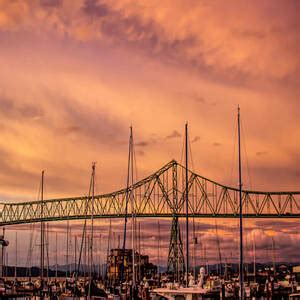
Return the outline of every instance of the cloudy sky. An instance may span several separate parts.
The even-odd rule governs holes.
[[[45,170],[46,194],[48,198],[87,194],[92,160],[97,162],[97,193],[109,192],[123,187],[126,181],[127,145],[130,124],[134,130],[138,177],[142,178],[174,158],[180,161],[183,143],[184,124],[188,121],[193,156],[194,168],[198,173],[222,183],[236,186],[236,112],[238,103],[241,107],[243,135],[244,186],[251,189],[268,190],[299,190],[300,134],[299,120],[300,106],[298,100],[300,93],[300,40],[299,1],[262,0],[256,1],[185,1],[75,0],[0,0],[0,177],[0,198],[2,202],[37,199],[41,169]],[[280,223],[270,220],[248,221],[249,240],[254,231],[264,254],[272,237],[283,243],[277,253],[280,258],[300,259],[297,247],[298,229],[295,221]],[[228,252],[237,252],[230,242],[237,229],[236,220],[229,224],[218,220],[222,247]],[[199,232],[214,255],[214,219],[199,222]],[[152,223],[144,223],[145,236],[151,232]],[[13,240],[15,227],[8,228],[9,238]],[[153,241],[146,251],[156,251]],[[63,227],[62,222],[50,226]],[[12,240],[10,248],[15,247]]]

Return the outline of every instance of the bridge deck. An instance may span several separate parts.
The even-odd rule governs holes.
[[[79,197],[38,201],[0,204],[0,225],[8,225],[46,221],[68,220],[90,218],[92,214],[95,218],[121,218],[125,217],[126,193],[129,199],[127,212],[134,212],[137,217],[144,218],[160,218],[177,216],[181,217],[185,216],[185,188],[184,167],[173,160],[153,174],[131,186],[128,190],[124,189],[108,194],[94,196],[94,205],[90,197]],[[191,217],[204,218],[237,218],[239,213],[238,194],[238,189],[219,184],[188,170],[189,213]],[[300,192],[266,192],[243,190],[243,210],[245,218],[300,218]]]

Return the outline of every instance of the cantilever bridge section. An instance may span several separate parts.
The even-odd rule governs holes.
[[[125,213],[126,193],[129,192],[134,199],[128,203],[128,213],[134,212],[137,218],[164,217],[180,217],[185,216],[185,168],[173,160],[156,172],[131,186],[129,190],[123,189],[112,193],[94,196],[94,209],[91,197],[86,196],[26,202],[0,203],[0,226],[45,221],[54,221],[91,218],[93,209],[94,218],[123,218]],[[208,179],[189,170],[188,175],[189,207],[189,216],[194,217],[203,217],[236,218],[239,212],[238,189],[223,185]],[[282,192],[268,192],[243,190],[243,213],[245,218],[300,218],[300,191]]]

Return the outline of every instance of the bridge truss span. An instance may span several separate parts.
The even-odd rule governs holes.
[[[133,208],[130,200],[128,204],[128,215],[133,211],[137,217],[164,217],[185,216],[185,168],[173,160],[153,174],[131,186],[128,191],[133,196]],[[0,203],[0,225],[8,225],[38,222],[42,220],[49,221],[91,218],[92,212],[92,202],[89,196],[57,199],[41,201],[7,203]],[[239,208],[238,203],[238,189],[223,185],[208,179],[189,170],[188,174],[189,210],[190,216],[199,217],[210,217],[233,218],[238,217]],[[268,217],[293,218],[300,217],[300,192],[264,192],[244,190],[242,194],[243,202],[243,215],[248,218]],[[94,199],[94,218],[119,218],[124,217],[127,188],[115,192],[102,195],[96,195]]]

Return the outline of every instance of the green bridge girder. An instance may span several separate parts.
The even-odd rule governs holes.
[[[133,206],[129,200],[128,207],[128,214],[134,211],[136,217],[140,218],[185,216],[185,189],[184,174],[185,168],[173,160],[156,172],[133,185],[129,189],[133,196]],[[49,221],[80,219],[90,218],[92,214],[92,201],[90,196],[46,200],[42,202],[37,201],[10,203],[0,203],[0,226],[17,224],[38,222],[42,220]],[[189,193],[189,214],[194,217],[205,218],[217,217],[224,218],[238,218],[238,189],[223,185],[208,179],[193,172],[189,171],[188,185]],[[300,191],[290,192],[266,192],[243,190],[243,212],[245,218],[300,218]],[[115,192],[94,197],[94,218],[123,218],[125,210],[126,188]]]

